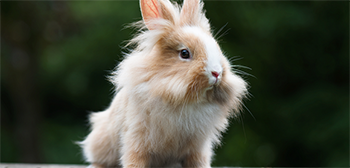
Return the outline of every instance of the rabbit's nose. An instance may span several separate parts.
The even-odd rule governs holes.
[[[211,72],[214,77],[217,78],[219,77],[220,73],[215,71],[213,71]]]

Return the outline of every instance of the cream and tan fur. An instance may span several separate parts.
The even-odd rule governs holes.
[[[81,144],[87,162],[91,163],[93,167],[164,167],[171,166],[194,167],[210,167],[213,145],[218,144],[221,132],[226,129],[229,117],[238,115],[241,105],[241,100],[247,93],[246,84],[244,80],[231,71],[231,66],[211,33],[209,22],[205,16],[202,8],[204,4],[199,0],[185,0],[182,7],[167,0],[139,0],[144,21],[134,24],[140,26],[140,33],[133,38],[130,43],[136,45],[135,49],[122,61],[111,79],[116,87],[116,94],[109,108],[104,111],[91,114],[90,119],[92,131]]]

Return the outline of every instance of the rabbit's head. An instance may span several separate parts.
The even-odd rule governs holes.
[[[237,110],[240,106],[240,102],[246,93],[246,84],[244,80],[231,71],[231,66],[226,58],[223,54],[217,42],[213,37],[211,33],[209,22],[203,11],[203,3],[199,0],[184,0],[182,7],[167,0],[141,0],[140,3],[143,20],[137,24],[143,26],[138,34],[130,41],[137,46],[126,58],[120,65],[117,72],[117,77],[114,81],[118,88],[128,87],[133,88],[137,87],[142,90],[147,91],[152,96],[159,97],[165,102],[175,105],[207,102],[220,104]]]

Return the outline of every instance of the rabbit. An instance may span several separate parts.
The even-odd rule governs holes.
[[[182,6],[168,0],[140,0],[140,6],[143,20],[134,24],[139,30],[138,34],[129,42],[128,46],[133,45],[134,49],[130,51],[116,68],[110,79],[115,86],[115,95],[110,105],[105,111],[90,114],[91,132],[80,144],[87,162],[91,163],[91,167],[210,167],[214,146],[220,144],[221,133],[227,128],[229,117],[237,117],[240,113],[242,106],[242,100],[247,96],[247,83],[231,69],[231,65],[222,52],[217,42],[211,33],[210,24],[203,10],[203,2],[199,0],[184,0]]]

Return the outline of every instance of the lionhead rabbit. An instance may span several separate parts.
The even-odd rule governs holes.
[[[213,145],[219,143],[220,133],[226,129],[229,117],[238,115],[241,107],[241,99],[245,97],[247,90],[245,81],[231,70],[231,65],[222,52],[218,44],[211,34],[209,22],[203,11],[203,3],[199,0],[184,0],[182,7],[167,0],[140,0],[140,4],[143,20],[134,25],[140,27],[140,32],[129,42],[136,45],[135,49],[120,63],[111,79],[116,87],[116,94],[109,108],[104,111],[91,114],[90,119],[92,131],[81,144],[86,160],[91,163],[93,167],[165,167],[174,165],[185,167],[210,167]]]

